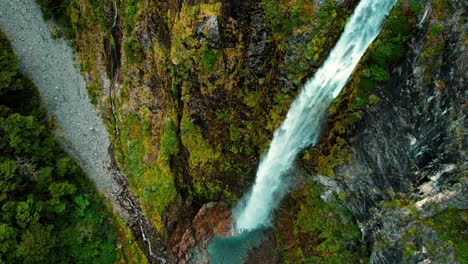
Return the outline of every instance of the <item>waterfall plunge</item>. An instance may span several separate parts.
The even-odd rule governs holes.
[[[271,213],[281,200],[286,192],[287,185],[284,178],[293,164],[296,156],[303,148],[316,143],[320,130],[320,122],[329,106],[345,85],[359,61],[370,44],[380,32],[383,20],[388,14],[397,0],[361,0],[347,24],[342,35],[323,65],[304,86],[300,95],[292,105],[283,124],[276,130],[268,152],[263,158],[258,169],[254,186],[250,192],[234,210],[236,232],[240,233],[244,230],[252,230],[271,225]]]

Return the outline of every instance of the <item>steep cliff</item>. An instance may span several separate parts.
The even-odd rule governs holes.
[[[389,80],[380,87],[376,93],[381,102],[364,110],[361,122],[357,123],[350,139],[351,162],[336,169],[336,177],[346,196],[344,203],[354,215],[371,250],[371,262],[376,263],[463,262],[467,260],[467,239],[466,230],[468,202],[467,190],[466,137],[466,82],[467,73],[465,68],[466,60],[466,4],[459,1],[431,2],[426,1],[422,4],[419,18],[418,31],[408,44],[408,50],[402,64],[394,68]]]
[[[232,1],[228,0],[182,1],[96,1],[74,0],[67,3],[76,53],[92,100],[100,110],[110,131],[116,162],[126,175],[130,188],[156,229],[156,235],[168,248],[166,258],[194,263],[203,258],[191,258],[199,252],[206,252],[206,243],[216,231],[206,232],[207,224],[201,215],[207,214],[216,219],[228,219],[224,206],[207,211],[205,203],[222,201],[232,206],[251,186],[260,157],[267,147],[274,130],[281,122],[304,81],[314,74],[339,36],[357,1]],[[275,260],[287,263],[338,262],[414,263],[422,261],[445,262],[466,261],[466,156],[465,118],[466,92],[464,88],[466,55],[466,5],[463,1],[425,0],[400,0],[388,18],[383,30],[358,67],[346,88],[330,109],[319,145],[304,151],[296,170],[289,175],[292,185],[289,195],[275,215],[275,227],[261,252],[278,251]],[[206,237],[201,236],[194,226],[205,230]]]
[[[405,3],[401,1],[395,8],[381,34],[363,60],[344,92],[330,110],[328,129],[324,131],[321,145],[305,152],[304,167],[313,169],[313,181],[324,188],[320,197],[329,204],[338,202],[346,207],[355,218],[363,237],[358,244],[348,244],[349,248],[364,247],[372,263],[397,263],[466,262],[466,214],[467,204],[466,187],[466,123],[465,119],[466,111],[465,66],[466,60],[466,22],[463,18],[466,13],[466,4],[456,1],[426,1]],[[417,20],[408,15],[409,30],[397,37],[407,39],[407,43],[398,48],[389,36],[405,27],[399,17],[410,12],[417,14]],[[306,209],[301,207],[297,214],[299,221],[298,228],[307,223],[302,217],[314,222],[315,215],[311,213],[317,205],[306,203]],[[316,225],[312,230],[300,231],[313,236],[313,231],[320,233],[319,237],[329,239],[330,226],[322,227]],[[388,68],[390,74],[382,78],[373,65]],[[370,103],[360,107],[363,98]],[[343,110],[351,111],[342,118]],[[296,246],[303,250],[304,246],[296,242]],[[299,199],[293,196],[293,204]],[[339,235],[331,233],[335,240]],[[386,65],[379,65],[383,60]],[[310,256],[317,255],[312,251]]]

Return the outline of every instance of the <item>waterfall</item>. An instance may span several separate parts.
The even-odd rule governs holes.
[[[236,232],[240,233],[244,230],[252,230],[271,225],[271,213],[281,200],[286,192],[287,186],[285,177],[292,166],[297,154],[304,148],[312,144],[316,144],[320,131],[320,123],[328,107],[346,84],[354,69],[370,44],[380,32],[383,20],[388,14],[397,0],[361,0],[347,24],[340,38],[323,65],[304,86],[302,92],[292,105],[283,124],[275,131],[269,150],[260,163],[256,176],[255,184],[249,194],[245,196],[234,210]]]

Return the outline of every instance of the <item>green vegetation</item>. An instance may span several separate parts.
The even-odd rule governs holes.
[[[55,19],[61,27],[60,32],[57,32],[59,37],[63,35],[67,40],[73,40],[75,35],[72,29],[72,22],[69,11],[69,6],[76,5],[76,0],[36,0],[40,7],[44,17],[46,20],[51,19]]]
[[[430,33],[428,33],[432,36],[439,36],[443,31],[443,26],[436,22],[430,29]]]
[[[418,1],[414,0],[410,2],[410,8],[412,13],[417,14],[419,13],[421,8],[421,4]]]
[[[190,152],[189,161],[189,167],[191,171],[201,170],[204,174],[209,175],[216,174],[220,171],[233,169],[229,165],[225,166],[219,166],[219,164],[225,162],[221,151],[213,147],[207,143],[198,127],[194,125],[192,121],[188,120],[187,119],[185,114],[181,124],[182,143],[188,150]],[[224,200],[232,203],[235,198],[229,191],[228,186],[220,180],[216,179],[208,179],[204,177],[197,177],[193,179],[193,194],[195,198],[201,201]],[[240,136],[234,132],[233,132],[236,136]]]
[[[361,234],[356,222],[351,213],[341,203],[338,197],[332,196],[328,202],[323,201],[320,196],[324,191],[314,183],[308,183],[304,188],[294,193],[293,198],[297,203],[299,208],[290,209],[290,213],[293,217],[293,234],[295,241],[293,246],[284,252],[285,256],[288,261],[285,263],[366,263],[367,255],[364,245],[360,244]]]
[[[99,0],[79,1],[72,0],[68,2],[67,10],[71,21],[71,27],[75,35],[75,51],[78,57],[82,74],[87,76],[87,87],[91,100],[102,113],[114,144],[116,159],[123,171],[127,175],[130,189],[137,197],[143,210],[152,221],[158,230],[162,230],[162,213],[169,209],[177,195],[174,182],[175,174],[170,168],[172,157],[177,155],[178,150],[176,130],[178,123],[167,125],[165,130],[163,123],[162,129],[152,129],[157,126],[150,108],[154,109],[154,105],[145,104],[141,106],[139,100],[151,101],[151,92],[148,87],[138,87],[143,78],[151,78],[156,74],[164,77],[169,69],[167,65],[166,57],[163,49],[154,48],[154,64],[159,68],[150,74],[149,70],[136,76],[134,71],[140,71],[141,64],[144,54],[140,41],[135,33],[139,13],[141,9],[142,1],[134,0],[124,0],[118,1],[119,17],[119,27],[122,31],[123,35],[117,44],[110,31],[114,16],[114,1],[110,0],[98,1]],[[110,87],[102,87],[102,77],[105,72],[109,75],[110,64],[107,43],[115,45],[120,44],[123,56],[122,65],[118,76],[122,76],[124,84],[117,94],[112,94],[118,111],[117,122],[111,119],[112,115],[109,95],[105,93]],[[125,255],[133,260],[134,253]],[[126,113],[130,106],[132,111]],[[174,122],[178,121],[173,115]]]
[[[203,60],[204,66],[208,71],[212,71],[214,67],[215,63],[217,59],[218,50],[212,49],[209,48],[205,42],[202,47]]]
[[[78,0],[36,0],[41,9],[45,20],[54,19],[60,27],[55,36],[60,37],[64,37],[71,42],[72,45],[77,46],[75,40],[77,39],[78,35],[82,33],[79,29],[89,23],[95,26],[99,25],[107,29],[112,23],[112,17],[108,20],[104,6],[110,6],[113,2],[113,0],[90,0],[85,2]],[[79,11],[82,8],[88,10],[85,17],[79,15]]]
[[[362,115],[362,110],[370,105],[376,105],[381,99],[374,94],[380,85],[384,84],[390,77],[390,70],[400,63],[406,53],[406,44],[413,35],[415,30],[417,10],[416,5],[407,0],[399,0],[387,19],[385,20],[383,28],[380,34],[372,44],[362,59],[351,79],[345,87],[342,92],[329,109],[329,119],[332,126],[323,134],[327,135],[318,146],[305,151],[315,158],[306,160],[306,163],[314,168],[317,172],[331,176],[335,176],[334,169],[337,166],[350,161],[351,156],[349,152],[346,148],[348,144],[347,140],[348,134],[353,125],[359,121]]]
[[[446,18],[446,14],[454,12],[453,7],[446,2],[448,1],[438,0],[433,0],[433,6],[434,8],[432,12],[434,17],[432,23],[429,27],[425,40],[425,46],[420,58],[422,65],[424,78],[423,79],[424,84],[434,83],[441,93],[444,91],[445,85],[440,85],[440,81],[434,78],[438,74],[436,74],[442,65],[442,57],[445,52],[446,43],[444,38],[445,30],[444,26]]]
[[[239,181],[248,185],[254,175],[253,165],[260,152],[267,146],[271,133],[283,119],[294,97],[295,91],[278,87],[271,91],[271,83],[274,77],[254,79],[242,68],[246,50],[241,31],[235,21],[229,20],[226,27],[233,39],[233,45],[221,48],[214,48],[207,38],[198,36],[199,22],[208,17],[221,17],[221,2],[203,3],[192,6],[183,3],[180,12],[164,11],[158,3],[129,0],[120,2],[121,26],[123,33],[121,40],[123,56],[121,71],[123,82],[116,99],[116,106],[120,111],[117,122],[120,132],[117,136],[113,122],[107,121],[115,147],[117,160],[128,177],[130,187],[139,199],[144,210],[158,228],[162,231],[162,215],[174,205],[178,189],[185,190],[199,202],[221,199],[233,202],[245,186],[239,187]],[[96,51],[105,52],[101,43],[89,42],[103,37],[111,38],[108,27],[112,19],[112,4],[109,0],[98,4],[86,1],[71,9],[72,17],[82,17],[73,21],[82,71],[92,77],[88,89],[97,107],[109,113],[109,103],[100,86],[100,77],[106,66],[96,60]],[[323,60],[333,43],[328,36],[338,37],[351,10],[330,1],[320,10],[340,18],[330,21],[309,15],[318,12],[311,1],[302,1],[305,6],[292,10],[295,20],[288,29],[298,36],[302,32],[310,34],[310,24],[318,24],[309,42],[298,45],[296,50],[307,49],[306,59],[301,61],[299,69],[292,63],[284,64],[280,59],[272,66],[286,70],[296,86],[313,71],[311,60]],[[154,27],[149,19],[143,19],[147,12],[162,17],[170,27],[171,33],[170,51],[164,44],[164,39],[152,39],[153,43],[143,49],[141,42],[142,30]],[[226,103],[214,110],[212,105],[207,105],[207,116],[202,119],[210,124],[210,135],[205,134],[193,113],[179,111],[189,109],[194,102],[211,102],[214,96],[219,93],[226,95]],[[278,52],[282,53],[286,44],[279,32],[274,34],[280,42]],[[188,150],[187,164],[182,163],[180,155],[182,147]],[[184,165],[188,167],[189,183],[182,177]],[[293,4],[284,2],[278,7],[287,11]],[[282,23],[288,22],[290,17],[281,14]],[[83,10],[91,11],[83,16]],[[270,114],[265,115],[264,106]],[[247,88],[254,82],[254,88]],[[246,112],[247,116],[240,118]],[[254,129],[260,127],[268,129]]]
[[[315,71],[315,67],[321,64],[341,33],[347,19],[351,13],[353,7],[346,7],[331,0],[319,7],[316,6],[315,1],[302,0],[298,1],[280,0],[282,1],[267,0],[263,0],[262,5],[267,20],[273,33],[274,38],[278,43],[278,49],[280,53],[289,52],[293,51],[297,57],[292,61],[286,61],[278,66],[286,69],[286,75],[296,86],[300,86],[305,78],[309,76]],[[302,38],[307,35],[306,41],[294,41],[295,38]]]
[[[405,249],[403,252],[403,260],[407,261],[416,253],[421,250],[421,240],[422,238],[424,247],[439,263],[451,263],[454,261],[446,258],[451,252],[455,252],[455,260],[459,263],[465,263],[468,258],[468,235],[466,231],[468,220],[468,211],[456,208],[448,208],[429,218],[418,219],[417,214],[413,214],[407,220],[414,223],[407,229],[405,233],[397,242]],[[427,238],[426,235],[421,236],[421,230],[428,230],[428,227],[436,232],[437,238]],[[386,207],[399,208],[406,205],[402,203],[393,201],[384,206]],[[378,238],[378,244],[390,244],[382,238]]]
[[[125,8],[123,17],[125,18],[124,27],[125,33],[126,35],[130,35],[132,33],[135,26],[135,17],[137,13],[138,8],[137,6],[138,0],[129,0],[124,2]]]
[[[254,92],[247,92],[238,83],[241,76],[241,62],[243,58],[244,45],[239,28],[235,26],[234,21],[230,20],[228,27],[234,40],[234,46],[222,49],[214,48],[207,38],[197,36],[197,30],[202,30],[204,35],[210,35],[207,27],[195,27],[202,21],[208,17],[219,17],[221,13],[221,2],[210,4],[200,4],[195,6],[183,5],[181,12],[174,17],[172,32],[173,37],[170,53],[171,60],[177,64],[176,69],[173,73],[173,83],[181,87],[178,105],[182,106],[180,125],[180,135],[181,145],[185,147],[189,155],[186,164],[191,177],[191,184],[190,193],[198,203],[202,203],[214,200],[223,200],[233,204],[240,190],[236,187],[239,180],[251,176],[246,174],[243,168],[247,164],[241,164],[240,159],[253,154],[252,146],[243,135],[249,131],[245,128],[240,128],[238,114],[231,104],[242,106],[258,107],[259,94]],[[200,127],[200,119],[187,111],[192,103],[202,99],[207,103],[206,117],[200,118],[211,125],[208,134]],[[226,94],[225,104],[220,104],[216,110],[212,108],[216,101],[215,96],[221,93]],[[198,81],[188,81],[195,77]]]
[[[221,51],[210,46],[208,39],[204,38],[200,38],[196,36],[195,25],[202,17],[215,16],[220,15],[221,11],[221,3],[216,3],[212,4],[202,4],[194,6],[183,5],[181,11],[174,20],[172,44],[170,52],[170,56],[173,61],[182,62],[176,74],[173,78],[180,79],[188,78],[190,74],[196,72],[202,93],[212,95],[218,89],[222,88],[224,83],[220,77],[226,74],[220,64]],[[189,88],[194,84],[191,84],[186,87]],[[203,33],[208,36],[208,31]]]
[[[455,251],[455,255],[457,262],[461,263],[465,263],[468,258],[468,234],[466,228],[468,225],[468,213],[466,210],[462,210],[454,208],[450,208],[446,210],[437,214],[433,217],[423,220],[422,222],[437,231],[438,237],[441,241],[447,242],[449,246],[453,247]]]
[[[136,42],[132,41],[125,41],[123,45],[123,50],[125,55],[128,62],[128,63],[132,64],[138,62],[138,56],[135,54],[137,54],[138,46]]]
[[[113,21],[113,13],[106,11],[113,7],[113,1],[109,0],[97,1],[99,0],[83,1],[72,0],[68,6],[68,12],[71,22],[71,29],[74,33],[73,46],[75,53],[79,55],[78,60],[80,66],[80,70],[83,76],[86,74],[91,77],[87,83],[87,89],[92,103],[97,105],[98,108],[105,108],[102,105],[102,90],[100,76],[97,69],[106,69],[107,65],[101,65],[96,62],[96,51],[104,48],[103,38],[111,42],[113,41],[110,31],[110,27]],[[101,34],[96,34],[94,30],[99,30]]]
[[[142,62],[143,54],[140,42],[134,32],[136,20],[138,13],[139,8],[138,4],[139,0],[128,0],[126,1],[122,1],[120,9],[120,16],[121,22],[125,36],[125,41],[123,41],[123,51],[129,65]]]
[[[223,15],[223,7],[220,1],[209,1],[172,7],[173,2],[155,1],[121,0],[119,4],[122,58],[115,98],[118,132],[114,122],[109,120],[111,114],[110,101],[100,78],[108,71],[108,51],[101,40],[115,44],[109,31],[113,18],[113,0],[70,1],[69,5],[57,4],[62,10],[60,14],[69,16],[77,45],[75,45],[83,75],[87,74],[89,94],[105,118],[112,138],[118,164],[127,175],[130,188],[139,200],[143,209],[162,236],[172,236],[164,231],[164,219],[180,209],[180,197],[187,195],[197,204],[220,200],[233,204],[252,182],[259,156],[267,148],[273,132],[283,120],[302,83],[316,71],[338,38],[357,1],[346,1],[343,5],[331,0],[319,7],[311,0],[261,0],[260,5],[271,33],[265,41],[268,64],[250,59],[250,47],[246,46],[250,26]],[[417,15],[421,10],[420,0],[400,0],[386,21],[383,31],[367,52],[344,91],[329,110],[331,127],[325,133],[320,145],[304,152],[304,163],[316,171],[333,177],[335,167],[351,160],[351,155],[347,148],[350,131],[363,115],[363,109],[380,103],[377,90],[389,80],[391,71],[400,64],[406,51],[406,46],[415,29]],[[318,197],[324,191],[312,184],[295,193],[290,211],[294,217],[291,231],[294,244],[285,246],[285,258],[295,263],[326,262],[332,263],[355,262],[365,258],[366,253],[359,243],[360,233],[353,218],[340,202],[346,200],[346,193],[342,192],[327,204]],[[439,21],[430,26],[426,48],[420,55],[427,65],[427,75],[437,67],[440,56],[444,53],[444,8],[448,8],[444,0],[433,0],[434,14]],[[207,37],[213,28],[203,24],[214,19],[222,25],[218,44]],[[404,206],[408,201],[401,199],[385,204],[389,209]],[[247,62],[264,67],[254,74]],[[10,237],[9,228],[0,227],[0,233]],[[132,259],[134,253],[121,253],[122,259]],[[441,91],[446,86],[443,82],[435,80],[436,85]],[[54,210],[63,210],[62,204],[52,202]],[[86,203],[79,199],[74,203],[77,208]],[[45,225],[36,229],[43,233],[50,227]],[[263,21],[253,20],[262,28]],[[8,110],[0,106],[0,114]],[[161,32],[167,26],[169,33]],[[118,235],[129,234],[120,230]],[[409,249],[405,256],[413,254]]]
[[[32,82],[19,72],[16,59],[5,36],[0,32],[0,108],[0,263],[113,263],[122,261],[120,256],[132,251],[135,256],[143,256],[123,223],[116,224],[117,218],[111,213],[111,209],[99,195],[78,166],[57,144],[45,125],[46,121],[44,110],[40,106],[38,93]],[[128,241],[126,246],[116,247],[122,241]],[[121,236],[120,232],[128,232]]]
[[[158,230],[162,230],[163,226],[162,219],[162,215],[172,204],[176,198],[177,194],[174,183],[174,175],[170,168],[170,157],[178,153],[178,143],[171,123],[166,124],[165,128],[165,132],[160,144],[153,146],[148,120],[147,116],[140,117],[132,114],[125,117],[120,125],[121,131],[119,146],[121,150],[117,153],[117,158],[127,176],[129,184],[139,200],[142,207]],[[158,153],[157,147],[162,147]]]

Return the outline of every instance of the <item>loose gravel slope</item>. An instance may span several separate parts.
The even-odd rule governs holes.
[[[84,80],[75,67],[71,49],[64,40],[55,40],[51,38],[46,24],[42,18],[41,12],[34,0],[0,0],[0,28],[8,37],[18,58],[22,71],[29,75],[39,89],[43,102],[47,109],[49,114],[54,116],[61,127],[61,142],[70,154],[77,159],[88,176],[95,182],[98,189],[105,193],[117,191],[119,187],[115,183],[109,172],[111,161],[108,153],[109,135],[93,106],[90,102],[85,87]]]
[[[164,242],[156,238],[155,230],[142,211],[137,200],[131,193],[125,178],[118,169],[112,166],[109,150],[110,142],[108,133],[94,106],[90,103],[85,84],[75,65],[71,49],[66,42],[60,39],[55,40],[51,38],[47,25],[44,21],[39,7],[34,0],[0,0],[0,29],[7,35],[18,58],[21,70],[31,78],[38,88],[49,116],[54,116],[60,127],[58,140],[68,153],[75,158],[88,176],[95,182],[97,189],[108,197],[114,208],[125,220],[132,229],[134,235],[145,252],[151,263],[166,262],[167,255]]]

